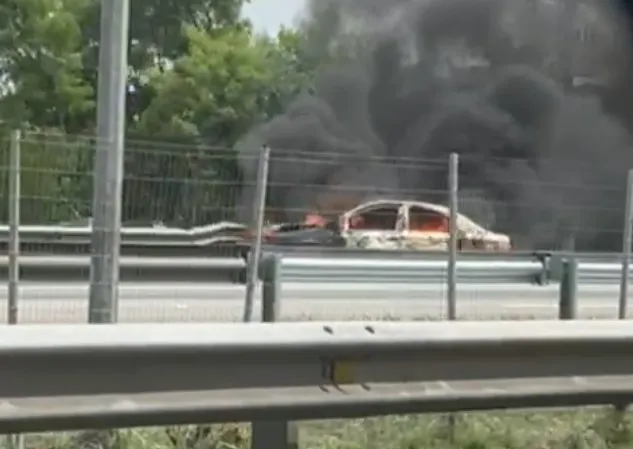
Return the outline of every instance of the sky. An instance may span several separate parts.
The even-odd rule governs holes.
[[[244,15],[250,19],[257,31],[264,31],[272,35],[276,34],[281,25],[292,26],[295,20],[303,9],[305,0],[250,0],[250,4],[245,5],[243,11]]]

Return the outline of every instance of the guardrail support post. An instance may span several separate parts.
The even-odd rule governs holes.
[[[252,423],[252,441],[251,445],[252,449],[298,449],[298,430],[295,423],[286,421],[261,421]],[[263,260],[262,280],[263,284],[262,289],[262,322],[274,322],[279,319],[280,307],[281,267],[282,259],[279,255],[273,255]]]
[[[559,298],[559,319],[566,320],[576,319],[578,311],[577,308],[577,261],[573,258],[569,258],[562,261],[562,274],[560,283]]]
[[[282,258],[275,254],[265,259],[263,264],[262,277],[262,322],[275,322],[279,318],[280,306],[279,296],[281,288],[281,266]]]

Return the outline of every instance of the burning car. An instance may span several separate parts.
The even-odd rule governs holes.
[[[316,214],[308,214],[304,222],[274,225],[263,229],[263,243],[267,245],[282,246],[313,246],[386,250],[439,251],[448,250],[450,211],[446,206],[426,202],[401,200],[376,200],[363,203],[339,216],[337,220],[328,220]],[[509,251],[512,247],[510,237],[484,228],[462,214],[457,214],[458,246],[459,250]],[[245,242],[251,242],[252,238],[247,238]]]

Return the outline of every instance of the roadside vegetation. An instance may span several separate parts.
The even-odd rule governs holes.
[[[305,422],[300,423],[299,444],[300,449],[629,449],[633,447],[632,414],[622,415],[610,409],[574,410],[532,413],[519,412],[471,413],[459,414],[453,436],[449,433],[445,417],[436,415],[399,416],[348,420],[336,420]],[[244,449],[250,448],[250,435],[248,426],[243,424],[222,424],[207,426],[185,426],[162,429],[132,429],[109,433],[109,440],[104,440],[104,433],[94,432],[96,440],[92,440],[89,433],[82,433],[80,438],[72,434],[39,436],[27,436],[27,449]]]

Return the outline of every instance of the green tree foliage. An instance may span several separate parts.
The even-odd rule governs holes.
[[[51,224],[79,219],[86,216],[90,210],[92,177],[90,172],[91,144],[90,140],[84,137],[70,135],[58,129],[53,128],[23,133],[21,141],[21,221],[25,224]],[[8,133],[0,131],[0,158],[6,168],[9,158],[9,144]],[[8,170],[0,170],[0,198],[8,199]],[[0,207],[0,223],[8,221],[8,207]]]
[[[60,128],[76,133],[86,113],[92,111],[94,103],[92,90],[82,77],[81,19],[88,5],[87,0],[5,0],[0,7],[0,67],[2,95],[0,99],[0,118],[4,121],[35,126]]]
[[[232,145],[256,124],[278,113],[298,92],[311,87],[315,63],[306,56],[303,34],[292,30],[283,30],[275,37],[254,35],[248,22],[240,17],[243,0],[131,0],[130,16],[128,112],[123,215],[125,220],[146,221],[155,220],[190,225],[231,218],[235,199],[239,194],[241,178]],[[0,123],[26,130],[22,147],[23,219],[30,222],[55,222],[71,220],[90,215],[91,187],[90,173],[94,154],[94,132],[98,65],[100,0],[7,0],[0,3]],[[7,161],[6,134],[2,134],[2,160]],[[0,191],[6,191],[6,173],[0,173]]]
[[[139,135],[150,136],[164,140],[176,138],[189,142],[189,145],[180,146],[178,152],[166,152],[163,145],[156,145],[153,154],[145,143],[143,151],[129,151],[129,172],[147,173],[148,163],[157,168],[153,176],[181,181],[171,182],[166,194],[175,200],[176,207],[162,213],[164,218],[184,224],[189,224],[233,218],[231,205],[237,196],[239,172],[233,151],[227,149],[256,123],[279,111],[284,101],[288,101],[302,86],[308,83],[308,76],[293,71],[293,64],[299,64],[294,53],[296,40],[290,32],[284,30],[277,39],[253,36],[247,27],[235,27],[209,33],[192,26],[186,28],[185,35],[188,39],[187,52],[175,61],[170,69],[154,69],[148,83],[154,91],[154,96],[140,116],[137,128]],[[131,177],[126,190],[147,198],[156,198],[155,186],[150,183],[133,180],[147,177],[138,175]]]
[[[266,48],[253,41],[246,30],[232,28],[212,35],[189,26],[185,31],[188,38],[188,51],[174,62],[172,70],[155,71],[150,81],[156,95],[141,116],[139,128],[151,134],[205,136],[215,144],[232,143],[250,127],[261,115],[261,95],[265,90],[273,72],[267,60]]]

